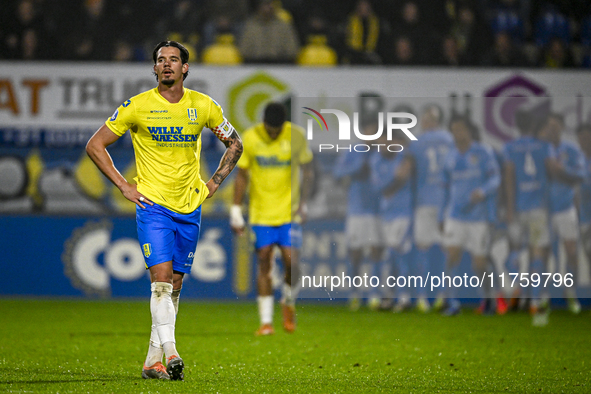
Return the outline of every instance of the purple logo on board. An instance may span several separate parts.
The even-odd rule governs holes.
[[[484,96],[484,122],[486,130],[491,134],[503,141],[507,141],[515,138],[518,134],[514,120],[516,111],[524,107],[536,112],[541,111],[549,112],[550,106],[550,99],[547,95],[545,88],[539,84],[520,75],[516,75],[506,80],[501,82],[485,91]]]

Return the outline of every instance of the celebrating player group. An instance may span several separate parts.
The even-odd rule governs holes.
[[[578,266],[578,248],[581,240],[587,256],[591,256],[589,241],[591,234],[591,124],[581,124],[576,133],[578,144],[563,137],[565,125],[561,114],[550,113],[543,116],[519,109],[514,120],[520,135],[497,152],[481,142],[478,128],[468,116],[453,114],[448,122],[444,123],[442,110],[436,105],[428,105],[422,110],[417,141],[409,141],[402,136],[394,135],[395,143],[405,146],[401,152],[378,151],[371,153],[344,152],[340,157],[334,173],[336,179],[348,179],[348,207],[346,230],[353,276],[360,275],[362,259],[367,256],[370,263],[363,265],[375,275],[393,265],[398,276],[406,276],[411,268],[422,277],[440,268],[452,277],[459,274],[459,265],[464,252],[469,253],[475,274],[480,277],[491,273],[495,279],[505,271],[510,274],[526,273],[535,277],[550,273],[548,262],[552,250],[558,256],[558,245],[562,245],[566,253],[567,271],[574,280],[574,286],[563,285],[569,308],[574,314],[581,310],[576,293],[576,282]],[[537,286],[530,280],[526,286],[514,286],[509,294],[505,293],[512,280],[493,282],[507,284],[505,290],[491,285],[491,281],[483,281],[480,313],[504,313],[510,308],[517,308],[527,303],[535,325],[544,325],[548,321],[549,295],[543,286]],[[455,286],[448,286],[436,299],[434,305],[430,305],[423,288],[414,289],[417,309],[425,313],[434,307],[447,315],[459,314],[461,309]],[[369,308],[393,308],[396,313],[412,307],[410,289],[398,289],[396,305],[391,305],[392,295],[386,294],[379,288],[369,288],[367,295]],[[493,238],[500,235],[509,239],[510,251],[504,268],[500,269],[492,263],[490,250]],[[362,289],[353,288],[349,306],[356,311],[360,306]],[[529,252],[525,269],[518,264],[523,249]],[[377,125],[370,122],[363,126],[366,133],[374,133]],[[439,246],[443,249],[444,266],[437,265],[443,255],[436,253]],[[505,302],[504,295],[509,295],[510,303]]]

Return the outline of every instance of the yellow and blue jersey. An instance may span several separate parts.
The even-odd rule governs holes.
[[[249,204],[249,222],[253,225],[278,226],[298,220],[292,217],[299,205],[300,197],[300,165],[311,162],[313,156],[305,138],[304,130],[300,127],[289,122],[285,122],[277,139],[272,140],[266,131],[262,122],[246,130],[242,136],[244,151],[237,164],[239,168],[248,170],[250,175]]]
[[[208,195],[208,190],[200,175],[201,134],[204,127],[211,129],[221,140],[227,139],[234,130],[224,117],[222,109],[210,96],[185,88],[182,99],[177,103],[170,103],[155,88],[138,95],[123,103],[106,122],[107,127],[117,135],[121,136],[130,129],[136,159],[137,175],[136,180],[138,191],[154,202],[176,212],[184,214],[193,212],[201,205]]]

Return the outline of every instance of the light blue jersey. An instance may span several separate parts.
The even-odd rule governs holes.
[[[499,211],[503,209],[505,202],[503,198],[502,181],[502,176],[503,157],[502,152],[493,149],[492,152],[496,163],[499,169],[499,173],[501,178],[501,186],[496,190],[487,198],[487,202],[489,215],[488,219],[490,223],[494,223],[498,227],[502,227],[506,225],[500,218]]]
[[[582,182],[585,175],[585,159],[583,154],[576,144],[569,141],[562,141],[556,149],[557,159],[567,174],[571,176],[580,178]],[[558,181],[550,181],[550,212],[555,213],[567,210],[574,206],[575,189],[575,185],[570,185],[566,183]]]
[[[514,164],[515,173],[515,206],[516,212],[525,212],[536,209],[548,209],[548,190],[549,180],[546,168],[546,160],[555,156],[554,150],[551,144],[540,140],[530,136],[523,136],[513,141],[506,143],[503,154],[505,162]]]
[[[404,157],[404,153],[397,153],[394,157],[390,156],[386,157],[378,152],[373,152],[370,158],[371,180],[375,190],[380,194],[380,216],[383,221],[390,221],[402,217],[410,217],[412,213],[412,193],[410,180],[402,187],[393,194],[386,196],[382,192],[390,186],[391,186],[395,178],[395,173],[403,161]]]
[[[460,221],[473,222],[486,222],[490,220],[489,205],[488,197],[494,196],[500,185],[500,171],[492,150],[477,142],[473,142],[469,149],[463,153],[456,149],[452,150],[446,160],[443,173],[446,201],[445,211],[447,216]],[[485,196],[484,201],[474,204],[470,201],[472,193],[477,189],[481,190]]]
[[[584,173],[585,177],[580,187],[580,197],[579,218],[581,224],[591,224],[591,156],[585,158],[585,169]]]
[[[362,215],[377,215],[379,208],[376,192],[373,190],[370,178],[369,158],[372,154],[363,152],[350,152],[346,151],[338,157],[334,170],[334,175],[337,180],[349,176],[350,182],[348,193],[348,204],[347,213],[349,216]]]
[[[447,131],[442,129],[423,133],[419,136],[417,141],[412,141],[408,147],[408,152],[414,159],[415,167],[416,207],[427,206],[432,206],[441,207],[444,199],[442,172],[445,159],[449,152],[454,147],[453,136]]]

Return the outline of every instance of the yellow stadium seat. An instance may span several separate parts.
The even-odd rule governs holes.
[[[39,180],[45,169],[44,163],[40,153],[38,149],[33,149],[29,154],[26,159],[26,166],[29,178],[29,183],[26,192],[27,195],[31,197],[32,200],[35,207],[39,208],[43,206],[44,197],[39,189]]]
[[[336,52],[332,48],[327,45],[327,38],[323,35],[314,35],[309,37],[307,45],[302,48],[298,56],[298,64],[302,66],[327,67],[335,66],[338,60]]]
[[[216,37],[216,42],[206,48],[203,52],[202,59],[204,64],[217,65],[237,65],[242,63],[243,61],[242,57],[238,49],[234,43],[234,36],[231,34],[221,34]]]

